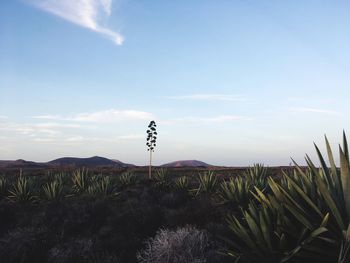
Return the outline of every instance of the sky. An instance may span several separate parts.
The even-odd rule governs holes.
[[[270,165],[289,165],[292,157],[302,164],[305,153],[315,158],[314,141],[324,151],[324,133],[328,136],[336,152],[337,143],[341,142],[343,129],[349,133],[350,115],[350,2],[334,0],[216,0],[74,0],[1,0],[0,5],[0,159],[7,160],[23,159],[43,162],[65,156],[88,157],[97,155],[139,165],[147,165],[146,130],[151,119],[157,122],[158,140],[154,155],[154,165],[176,160],[195,159],[218,165],[242,166],[260,162]]]

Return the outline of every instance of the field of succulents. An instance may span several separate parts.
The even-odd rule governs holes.
[[[350,262],[350,171],[348,146],[344,133],[343,144],[339,149],[339,167],[337,165],[327,138],[326,143],[328,163],[316,145],[319,167],[306,155],[307,167],[301,167],[296,163],[289,169],[282,170],[277,174],[271,169],[258,164],[244,170],[229,174],[213,170],[192,171],[180,174],[171,169],[154,169],[152,178],[131,169],[120,174],[110,175],[100,174],[84,169],[67,172],[49,172],[45,175],[26,175],[26,171],[19,171],[16,176],[4,174],[0,179],[0,258],[6,262],[108,262],[175,263],[206,262],[210,263],[229,262]]]

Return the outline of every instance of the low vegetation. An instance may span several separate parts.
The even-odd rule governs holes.
[[[44,176],[30,175],[20,171],[17,176],[5,175],[0,176],[0,258],[8,262],[103,262],[178,263],[202,262],[215,263],[238,262],[246,263],[263,262],[332,262],[345,263],[350,261],[350,168],[348,144],[344,133],[343,144],[339,149],[339,165],[337,165],[330,144],[326,138],[327,159],[315,144],[319,166],[315,166],[315,161],[306,156],[307,167],[302,167],[297,164],[277,174],[271,169],[259,164],[233,174],[228,174],[220,170],[195,170],[185,173],[170,169],[157,169],[150,180],[148,171],[141,172],[133,170],[123,171],[117,174],[98,173],[84,169],[63,172],[53,171]]]

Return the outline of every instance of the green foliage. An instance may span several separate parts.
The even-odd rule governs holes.
[[[57,173],[53,175],[53,179],[51,180],[58,180],[62,185],[65,184],[69,184],[71,180],[70,175],[70,174],[64,172],[60,172],[58,173]]]
[[[92,196],[109,197],[113,197],[117,195],[116,188],[111,181],[110,177],[106,176],[100,179],[95,181],[88,187],[87,192],[88,194]]]
[[[295,257],[300,255],[301,249],[308,249],[310,253],[317,250],[312,256],[318,262],[322,262],[323,253],[318,254],[317,246],[312,245],[314,241],[322,236],[327,230],[325,227],[329,218],[327,214],[318,226],[311,230],[304,228],[300,230],[290,221],[286,213],[282,211],[275,210],[265,205],[260,207],[256,206],[251,203],[248,209],[243,211],[243,220],[234,216],[229,216],[227,221],[229,229],[235,236],[238,240],[229,241],[231,245],[238,250],[229,250],[227,254],[237,259],[241,259],[244,262],[260,262],[261,258],[266,262],[286,262]]]
[[[169,176],[169,173],[167,169],[165,168],[159,168],[161,169],[157,169],[155,175],[154,173],[153,179],[155,182],[155,186],[159,189],[165,190],[170,188],[171,184]]]
[[[63,196],[63,188],[62,181],[58,179],[48,183],[43,186],[43,191],[45,199],[51,201],[56,201],[60,200]]]
[[[8,198],[11,202],[15,202],[24,203],[34,202],[36,198],[33,194],[31,188],[31,182],[27,178],[22,176],[22,172],[16,181],[12,186],[12,188],[13,189],[9,190],[9,194]]]
[[[320,262],[338,258],[338,262],[348,262],[350,255],[349,241],[350,237],[350,170],[348,148],[345,133],[343,139],[343,147],[339,147],[340,161],[340,170],[336,167],[330,145],[326,137],[327,155],[331,167],[328,167],[318,147],[315,147],[321,167],[317,168],[307,154],[306,161],[309,169],[303,169],[295,163],[295,170],[291,172],[284,172],[283,177],[279,182],[269,177],[267,180],[270,191],[266,192],[256,186],[253,194],[257,202],[257,206],[250,206],[248,211],[243,211],[243,221],[238,218],[234,217],[229,220],[229,227],[238,240],[244,240],[243,244],[234,244],[235,252],[228,253],[236,258],[244,258],[247,262],[253,261],[247,250],[262,252],[255,255],[255,260],[264,255],[261,253],[268,251],[259,238],[267,228],[265,222],[279,222],[271,224],[270,235],[278,233],[279,238],[283,236],[288,246],[282,247],[278,244],[273,242],[269,255],[276,255],[276,250],[280,252],[277,259],[271,258],[269,262],[278,261],[286,262],[296,257],[300,259],[307,255]]]
[[[8,188],[8,183],[7,179],[3,176],[1,176],[0,179],[0,198],[2,198],[7,194]]]
[[[267,184],[267,168],[262,164],[254,164],[253,167],[251,167],[243,174],[250,183],[251,184],[263,191],[266,188]]]
[[[189,181],[187,176],[182,176],[178,178],[175,181],[175,189],[181,191],[187,191],[189,187]]]
[[[155,174],[154,175],[153,179],[157,182],[165,181],[168,180],[169,173],[167,169],[165,168],[159,168],[161,169],[157,169]]]
[[[248,203],[249,199],[251,196],[250,192],[251,188],[251,185],[249,181],[241,177],[237,177],[235,178],[231,178],[227,183],[226,181],[221,183],[219,192],[219,196],[223,202],[224,203],[235,205],[243,206]]]
[[[80,194],[86,192],[89,186],[90,182],[89,173],[87,169],[83,168],[81,169],[79,169],[73,172],[72,179],[73,186],[72,189],[75,194]]]
[[[213,171],[208,171],[203,174],[200,174],[199,177],[199,186],[197,194],[198,193],[214,193],[216,190],[218,184],[218,180],[216,176]]]
[[[135,174],[131,171],[126,171],[128,172],[125,172],[118,177],[118,184],[122,187],[124,187],[132,185],[136,182],[136,178]]]

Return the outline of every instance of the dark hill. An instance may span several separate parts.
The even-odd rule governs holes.
[[[196,160],[181,160],[177,161],[161,165],[163,167],[206,167],[213,166],[204,162]]]
[[[1,160],[0,163],[0,167],[3,168],[19,168],[17,169],[26,168],[42,168],[46,167],[46,164],[44,163],[38,163],[30,161],[28,161],[21,159],[17,159],[19,160]]]
[[[95,157],[85,158],[69,157],[65,157],[53,160],[47,163],[50,165],[59,166],[60,166],[87,167],[105,166],[116,167],[128,167],[133,165],[123,163],[119,161],[97,156],[93,156]]]

